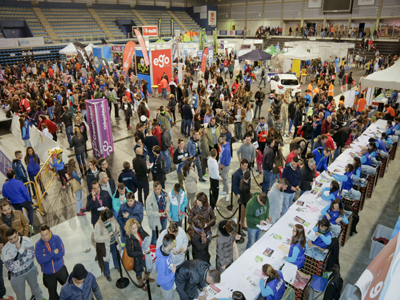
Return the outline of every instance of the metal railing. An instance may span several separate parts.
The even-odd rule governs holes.
[[[52,161],[52,156],[49,156],[45,163],[43,165],[38,173],[35,177],[36,194],[37,204],[38,208],[37,210],[43,215],[44,215],[42,203],[42,201],[48,191],[53,180],[56,175],[56,173],[50,165],[51,159]]]
[[[26,187],[28,191],[28,192],[31,196],[33,199],[32,194],[38,195],[38,189],[35,182],[31,181],[27,181],[29,182],[25,182],[24,184]],[[39,204],[37,203],[36,203],[32,205],[32,207],[36,207],[38,208]],[[38,209],[38,211],[43,215],[44,215],[43,211]],[[38,197],[37,195],[36,197]]]

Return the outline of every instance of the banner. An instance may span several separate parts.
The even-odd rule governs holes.
[[[322,0],[308,0],[308,8],[321,8],[322,6]]]
[[[172,17],[171,22],[170,26],[171,24],[171,30],[170,28],[171,32],[171,37],[173,40],[174,36],[174,20]]]
[[[101,68],[102,52],[100,47],[96,47],[92,49],[93,58],[94,68],[98,74]]]
[[[172,54],[171,49],[165,49],[163,50],[155,50],[151,52],[152,66],[152,79],[153,85],[157,85],[161,82],[161,78],[164,73],[166,74],[169,80],[172,80]],[[163,92],[162,91],[160,87],[159,88],[159,93]],[[169,85],[167,89],[169,90]]]
[[[148,55],[145,42],[142,36],[138,30],[136,29],[134,29],[135,34],[141,47],[142,51],[143,54],[144,52],[144,57],[146,66],[149,66],[150,62],[149,61]]]
[[[109,70],[109,66],[107,62],[104,58],[101,58],[101,63],[104,68],[106,72],[107,76],[110,76]]]
[[[132,60],[135,53],[135,49],[136,45],[133,41],[129,41],[125,46],[124,50],[123,59],[123,72],[125,76],[127,75],[129,68],[132,63]]]
[[[143,26],[142,28],[142,32],[143,36],[147,37],[148,36],[158,36],[158,33],[159,31],[157,26]],[[140,31],[139,28],[135,28],[138,30]],[[134,31],[136,29],[134,28],[133,28]]]
[[[375,0],[358,0],[358,6],[374,5],[375,4]]]
[[[10,159],[8,159],[8,158],[3,151],[0,150],[0,171],[6,178],[7,176],[7,171],[11,169],[12,169],[12,163]]]
[[[217,34],[218,32],[216,27],[214,30],[214,37],[213,50],[214,56],[217,56],[218,52],[217,36]]]
[[[93,155],[98,158],[105,158],[114,152],[113,138],[112,136],[111,123],[108,104],[108,99],[94,99],[92,100],[86,100],[87,117],[88,121],[89,129],[91,136],[92,147],[93,151]]]
[[[124,50],[124,46],[111,46],[111,51],[114,52],[123,52]]]
[[[158,23],[158,36],[160,40],[161,38],[161,22],[162,22],[161,18],[159,18]]]
[[[212,65],[214,56],[213,55],[214,51],[213,47],[209,47],[208,52],[208,62],[210,67]]]
[[[205,72],[206,64],[207,61],[208,47],[206,47],[203,52],[202,58],[202,62],[201,69],[203,73]]]
[[[40,46],[45,45],[43,37],[30,37],[28,38],[19,38],[18,41],[20,46]]]
[[[216,11],[210,11],[212,10],[208,11],[208,26],[216,26],[217,24],[217,18],[216,20],[217,16]]]
[[[139,83],[143,78],[147,83],[147,85],[149,94],[151,94],[152,93],[151,88],[150,66],[148,66],[145,64],[145,60],[143,56],[143,54],[141,50],[136,50],[136,64],[137,76],[139,80]]]
[[[205,45],[205,30],[204,28],[200,30],[199,37],[199,49],[200,51],[204,51]]]
[[[78,42],[74,42],[73,45],[74,45],[79,57],[81,63],[82,65],[82,61],[85,65],[85,67],[88,71],[90,66],[90,70],[94,68],[93,67],[88,56],[84,46],[80,43]]]

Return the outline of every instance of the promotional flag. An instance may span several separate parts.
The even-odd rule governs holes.
[[[217,56],[218,51],[217,38],[217,34],[218,32],[216,27],[214,30],[214,44],[213,48],[214,52],[214,56]]]
[[[158,36],[160,40],[161,38],[161,18],[159,18],[158,23]]]
[[[207,59],[208,49],[208,47],[206,47],[203,52],[202,59],[202,64],[201,66],[203,74],[205,71]]]
[[[94,69],[93,68],[91,64],[91,63],[84,46],[80,43],[78,42],[74,42],[73,44],[75,47],[78,54],[79,58],[81,64],[84,63],[87,70],[90,66],[90,69]]]
[[[101,48],[99,47],[94,47],[92,50],[93,60],[94,66],[97,73],[99,73],[99,72],[101,68],[102,53]]]
[[[107,62],[103,57],[101,60],[101,64],[102,64],[106,72],[107,76],[110,76],[109,71],[109,67]]]
[[[174,36],[174,20],[172,17],[171,22],[171,37],[173,40]]]
[[[145,42],[142,36],[138,30],[136,29],[134,29],[135,34],[141,47],[142,51],[142,52],[144,55],[145,62],[146,66],[149,66],[150,64],[148,56]]]
[[[199,43],[199,49],[200,51],[204,51],[205,45],[205,30],[204,28],[200,30]]]
[[[125,76],[127,75],[129,68],[132,62],[133,57],[135,53],[135,49],[136,45],[133,41],[129,41],[125,46],[124,50],[123,59],[123,72]]]

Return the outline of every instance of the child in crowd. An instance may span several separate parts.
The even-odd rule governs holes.
[[[42,124],[41,126],[42,130],[42,132],[41,132],[43,136],[45,136],[51,139],[52,141],[53,137],[51,133],[50,133],[46,124]]]
[[[76,200],[76,204],[77,216],[83,216],[85,215],[84,211],[83,200],[84,196],[83,189],[81,183],[82,183],[81,176],[82,178],[82,174],[78,169],[76,160],[72,158],[68,160],[68,165],[67,172],[70,179],[71,177],[71,189],[74,194],[75,194]]]
[[[60,178],[61,182],[61,187],[65,189],[64,180],[68,186],[69,184],[69,182],[66,176],[66,174],[63,161],[62,158],[62,153],[53,154],[53,165],[51,162],[50,165],[55,168],[55,170]]]

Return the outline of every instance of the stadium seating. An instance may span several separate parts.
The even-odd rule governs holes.
[[[118,38],[125,37],[124,33],[121,30],[116,23],[116,19],[132,19],[137,24],[136,20],[133,18],[136,17],[131,10],[119,10],[99,9],[95,9],[95,11],[106,25],[108,28],[112,33],[115,38]]]
[[[201,27],[193,20],[191,16],[184,11],[173,11],[173,14],[186,26],[188,30],[199,31],[200,31]]]

